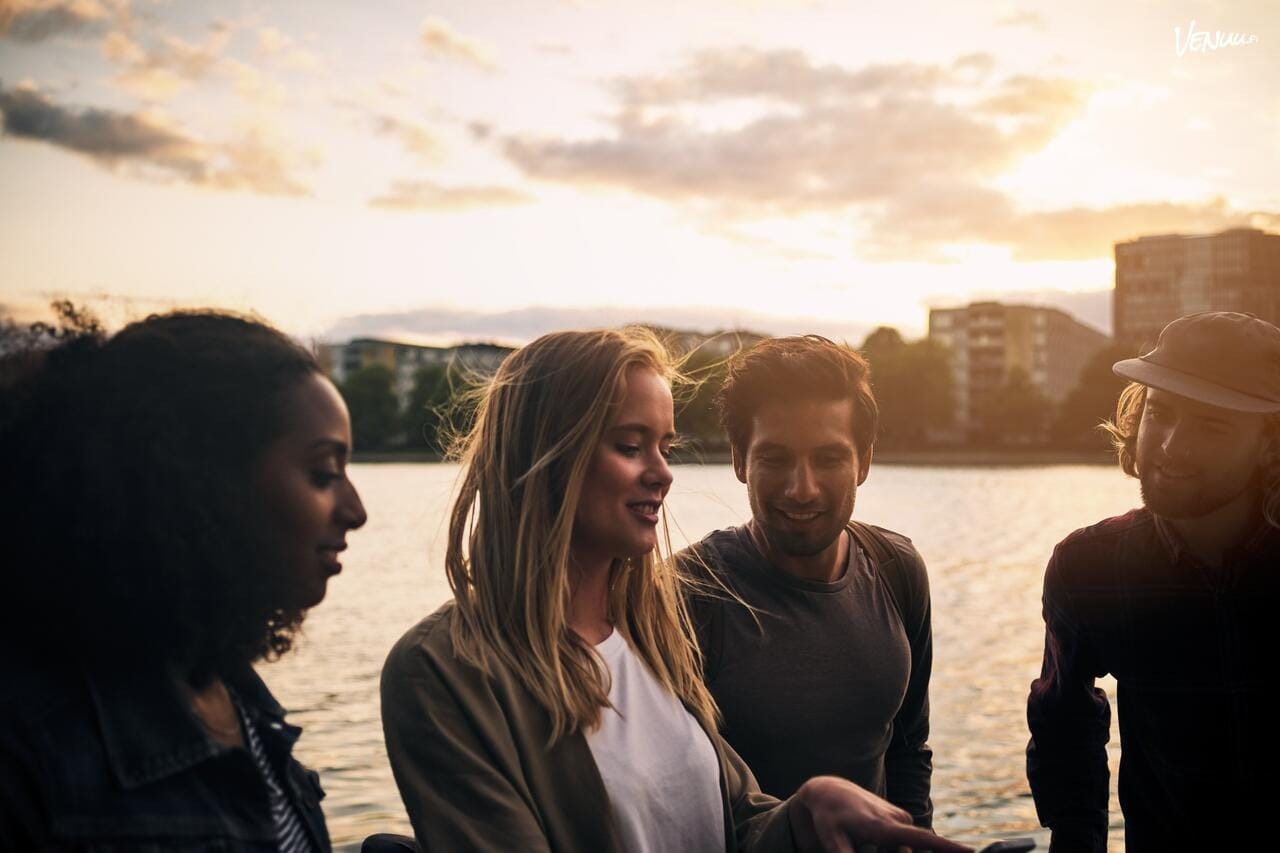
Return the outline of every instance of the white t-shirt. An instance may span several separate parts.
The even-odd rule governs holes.
[[[609,698],[615,708],[603,710],[602,725],[585,735],[608,794],[612,818],[627,853],[704,853],[722,853],[726,846],[717,754],[703,729],[675,696],[666,691],[617,630],[595,648],[611,671],[612,680]]]

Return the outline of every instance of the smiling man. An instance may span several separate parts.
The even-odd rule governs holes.
[[[1114,372],[1133,381],[1121,396],[1111,431],[1123,471],[1139,479],[1144,507],[1075,532],[1058,545],[1046,571],[1043,602],[1046,638],[1042,675],[1032,685],[1028,708],[1028,774],[1041,822],[1052,829],[1052,851],[1103,851],[1107,845],[1109,704],[1094,679],[1110,672],[1117,680],[1122,748],[1119,791],[1128,851],[1269,847],[1263,836],[1278,793],[1274,689],[1280,666],[1275,614],[1280,594],[1280,329],[1249,314],[1210,312],[1179,318],[1164,329],[1153,352],[1115,364]]]
[[[706,681],[723,714],[723,735],[749,764],[765,792],[786,798],[812,775],[829,774],[848,778],[908,811],[917,825],[931,825],[931,753],[928,747],[928,690],[932,654],[928,579],[921,558],[904,536],[851,520],[856,494],[870,468],[878,415],[865,360],[852,349],[813,335],[766,340],[734,359],[717,403],[731,443],[734,472],[747,489],[753,518],[746,525],[714,532],[682,554],[682,566],[705,582],[710,571],[738,600],[708,581],[693,601],[693,614],[705,660]]]

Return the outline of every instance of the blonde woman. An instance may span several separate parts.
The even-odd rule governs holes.
[[[658,552],[663,502],[673,478],[666,458],[675,436],[670,381],[677,375],[660,341],[642,329],[548,334],[508,357],[485,394],[461,453],[465,474],[450,520],[445,570],[456,598],[409,631],[391,651],[382,675],[383,722],[391,764],[420,846],[430,850],[562,851],[567,852],[850,850],[855,840],[946,851],[967,849],[912,826],[908,814],[847,781],[829,777],[813,778],[784,804],[761,793],[745,764],[716,734],[716,708],[703,683],[678,578]]]

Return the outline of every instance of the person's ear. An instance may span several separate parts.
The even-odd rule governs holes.
[[[731,447],[731,459],[734,472],[739,482],[746,484],[746,463],[744,455],[740,452],[738,447],[735,445]]]
[[[858,486],[862,486],[868,476],[872,461],[874,451],[874,447],[869,447],[864,454],[859,454],[859,467]]]

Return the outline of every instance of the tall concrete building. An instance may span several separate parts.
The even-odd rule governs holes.
[[[1056,404],[1072,390],[1085,363],[1111,341],[1105,334],[1080,322],[1059,308],[979,302],[962,307],[930,310],[929,337],[950,351],[953,375],[956,439],[967,440],[983,430],[984,408],[992,394],[1004,386],[1013,372],[1020,369],[1037,389]]]
[[[1280,234],[1269,234],[1253,228],[1235,228],[1208,235],[1169,235],[1147,236],[1115,245],[1115,288],[1113,298],[1113,327],[1116,340],[1143,352],[1153,346],[1160,330],[1171,320],[1189,313],[1213,310],[1247,311],[1280,325]]]

